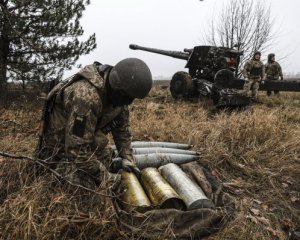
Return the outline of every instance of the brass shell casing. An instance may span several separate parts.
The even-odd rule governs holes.
[[[153,204],[157,206],[160,206],[160,208],[168,208],[183,209],[185,208],[185,204],[176,192],[159,173],[158,169],[154,168],[146,168],[141,171],[141,183],[145,190],[145,191]]]
[[[135,175],[135,174],[129,172],[123,171],[121,175],[122,183],[124,190],[125,188],[125,193],[122,195],[123,205],[124,210],[128,212],[132,211],[134,209],[138,210],[136,211],[141,211],[146,208],[151,206],[151,204],[144,190],[139,181]]]

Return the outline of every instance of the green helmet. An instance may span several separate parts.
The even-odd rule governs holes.
[[[273,61],[273,57],[275,57],[275,54],[274,53],[270,53],[268,56],[268,62],[272,62]]]
[[[146,63],[139,59],[135,58],[128,58],[119,62],[114,66],[110,72],[109,77],[109,83],[112,89],[117,92],[128,95],[131,98],[138,98],[142,99],[148,94],[152,86],[152,76],[150,70],[146,64]]]

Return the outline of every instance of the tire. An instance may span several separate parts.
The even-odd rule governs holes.
[[[192,78],[187,72],[181,71],[176,73],[175,73],[172,78],[170,84],[170,90],[171,94],[174,99],[187,98],[193,97],[195,91],[194,86],[194,82],[193,84]]]
[[[235,79],[234,75],[232,71],[228,69],[221,69],[215,74],[214,81],[215,86],[219,88],[231,88],[233,84]]]

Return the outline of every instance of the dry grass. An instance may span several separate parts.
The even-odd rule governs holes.
[[[286,239],[291,231],[300,227],[300,113],[300,93],[281,93],[279,97],[266,97],[262,92],[260,96],[261,104],[251,106],[242,111],[214,111],[210,101],[193,102],[173,101],[167,90],[155,88],[146,100],[134,102],[131,115],[131,123],[134,140],[154,140],[192,143],[203,155],[203,163],[213,171],[224,184],[225,188],[236,198],[237,208],[237,216],[217,233],[209,237],[209,239],[274,239]],[[6,239],[116,239],[117,230],[114,223],[114,213],[110,200],[78,189],[75,195],[71,194],[74,190],[65,184],[59,184],[55,177],[48,176],[33,178],[28,172],[28,163],[0,158],[1,163],[0,170],[1,179],[0,190],[1,197],[0,214],[0,237]],[[35,146],[40,105],[32,102],[19,101],[0,108],[0,150],[30,155]]]

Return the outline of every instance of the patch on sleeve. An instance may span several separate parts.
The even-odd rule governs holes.
[[[86,125],[86,116],[83,116],[85,115],[79,113],[75,113],[75,117],[72,133],[77,136],[82,138],[84,136]]]

